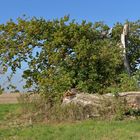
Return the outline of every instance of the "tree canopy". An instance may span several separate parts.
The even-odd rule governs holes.
[[[28,63],[29,68],[25,70],[23,76],[26,80],[26,87],[29,87],[33,85],[36,85],[40,92],[46,93],[55,93],[53,95],[57,93],[61,93],[71,88],[76,88],[82,91],[91,93],[102,92],[108,88],[113,85],[115,86],[120,84],[121,80],[121,75],[125,73],[125,69],[123,65],[122,50],[120,47],[120,37],[123,28],[123,24],[119,23],[115,24],[110,35],[107,35],[110,27],[102,22],[96,22],[94,23],[83,21],[80,23],[75,22],[75,20],[70,21],[68,16],[62,17],[64,18],[53,20],[47,20],[40,18],[34,18],[30,19],[22,18],[18,18],[16,22],[11,20],[4,24],[0,24],[0,65],[6,73],[8,67],[10,67],[14,73],[16,70],[21,68],[22,62]],[[138,69],[138,65],[140,64],[140,20],[133,22],[128,22],[130,26],[130,30],[128,40],[128,47],[127,49],[128,57],[132,72],[132,76]]]

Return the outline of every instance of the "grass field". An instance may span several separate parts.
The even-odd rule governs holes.
[[[8,105],[4,104],[6,105],[0,105],[0,140],[140,140],[140,120],[128,121],[100,121],[90,120],[81,122],[71,123],[51,124],[37,124],[25,126],[16,126],[4,127],[3,123],[10,123],[6,119],[7,114],[19,108],[19,106],[17,105]]]

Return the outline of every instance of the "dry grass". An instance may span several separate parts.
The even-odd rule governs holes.
[[[4,93],[6,94],[1,94],[0,97],[0,104],[5,104],[18,103],[18,102],[17,98],[21,96],[20,95],[19,93]]]

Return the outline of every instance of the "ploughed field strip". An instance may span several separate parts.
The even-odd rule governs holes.
[[[20,97],[20,94],[18,93],[11,93],[13,94],[9,93],[5,93],[5,94],[0,95],[0,104],[5,104],[14,103],[18,103],[18,97]]]

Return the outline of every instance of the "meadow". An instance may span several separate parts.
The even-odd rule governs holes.
[[[14,118],[9,118],[9,114],[16,113],[20,108],[19,104],[1,104],[0,107],[0,140],[140,140],[140,120],[131,120],[115,121],[91,120],[73,122],[55,123],[37,123],[30,125],[24,125],[22,126],[15,123],[11,123],[10,125],[10,121]]]

